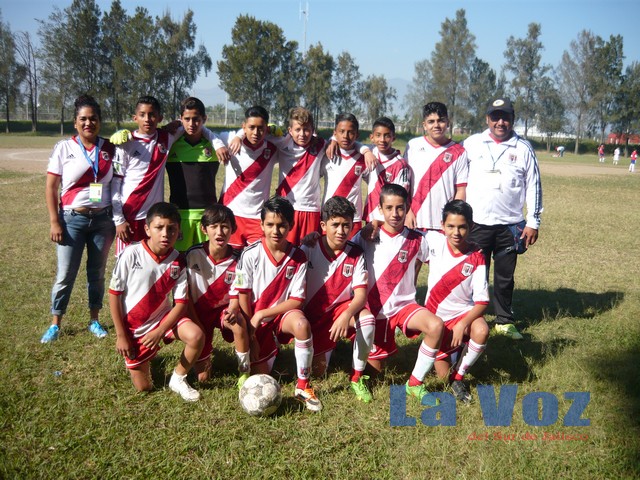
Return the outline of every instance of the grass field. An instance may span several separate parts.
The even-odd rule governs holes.
[[[408,400],[406,414],[417,419],[415,427],[390,427],[390,386],[403,384],[414,362],[417,343],[403,341],[385,377],[373,383],[374,403],[367,405],[355,402],[348,389],[349,345],[340,344],[327,377],[313,381],[326,409],[318,415],[305,411],[289,397],[293,390],[293,351],[286,347],[276,362],[274,376],[281,381],[286,396],[281,408],[273,418],[257,419],[244,415],[237,402],[235,360],[229,346],[216,337],[213,379],[199,387],[204,398],[196,404],[187,404],[165,386],[181,349],[179,345],[166,346],[152,364],[156,391],[145,395],[136,394],[114,346],[113,328],[106,309],[103,317],[112,335],[98,341],[86,331],[86,296],[82,271],[78,278],[60,341],[43,347],[38,341],[49,321],[49,295],[55,272],[55,249],[48,239],[48,224],[44,198],[44,179],[4,169],[0,171],[0,234],[0,296],[0,478],[276,478],[448,478],[531,478],[630,479],[640,477],[640,298],[637,226],[640,222],[638,203],[640,175],[581,175],[581,167],[597,163],[594,156],[555,158],[541,153],[545,207],[539,242],[518,261],[515,307],[525,338],[521,343],[491,335],[486,354],[467,375],[475,396],[477,385],[519,385],[511,426],[486,427],[478,401],[457,408],[456,427],[426,426],[420,421],[424,408]],[[531,392],[549,392],[559,398],[559,419],[545,428],[527,425],[522,416],[522,399]],[[582,417],[590,419],[589,427],[566,427],[562,421],[570,406],[564,392],[590,392],[591,400]],[[544,166],[561,162],[576,175],[546,175]],[[0,135],[0,148],[8,147],[19,140]],[[428,386],[439,391],[444,387],[431,376]],[[419,294],[424,295],[424,273]]]

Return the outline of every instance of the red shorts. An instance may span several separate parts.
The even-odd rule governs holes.
[[[116,237],[116,248],[115,255],[118,256],[124,249],[128,245],[134,242],[138,242],[146,239],[147,237],[144,227],[146,223],[146,219],[136,220],[129,222],[129,227],[132,231],[129,237],[129,242],[124,242]]]
[[[288,241],[295,245],[300,245],[301,240],[307,235],[312,232],[321,232],[320,226],[321,212],[316,212],[296,211],[294,212],[294,225],[287,237]]]
[[[202,328],[205,335],[205,342],[201,353],[197,361],[203,361],[209,358],[213,350],[213,335],[216,328],[220,329],[223,339],[228,343],[233,343],[234,339],[233,332],[229,329],[225,327],[222,318],[226,306],[222,306],[211,311],[210,315],[199,317]]]
[[[257,360],[252,362],[253,365],[266,362],[272,358],[278,353],[280,345],[285,345],[289,343],[294,339],[293,335],[283,333],[281,330],[281,325],[284,318],[293,312],[303,313],[299,310],[294,309],[276,317],[275,319],[267,323],[263,323],[256,329],[255,334],[256,339],[259,346],[260,350],[257,356]]]
[[[236,216],[237,230],[232,235],[229,241],[229,244],[237,248],[242,248],[261,239],[263,232],[260,225],[260,219],[255,219]]]
[[[441,344],[436,356],[436,360],[446,360],[453,354],[458,351],[461,351],[465,344],[469,342],[470,337],[466,333],[463,337],[462,344],[457,347],[452,347],[451,344],[453,327],[466,316],[466,313],[456,318],[444,323],[443,334]]]
[[[351,301],[346,301],[341,303],[331,310],[323,313],[319,316],[313,316],[305,314],[311,325],[313,339],[314,357],[335,349],[337,343],[330,339],[329,331],[333,324],[339,317],[350,305]],[[355,328],[349,328],[348,335],[355,335]]]
[[[134,338],[137,350],[137,355],[133,360],[125,356],[125,365],[128,369],[132,369],[138,367],[144,363],[149,361],[155,357],[160,348],[160,346],[150,349],[142,345],[141,341],[142,337]],[[186,322],[191,322],[191,318],[183,317],[169,330],[164,335],[163,340],[164,344],[168,344],[174,341],[177,335],[177,331],[178,327]],[[160,321],[155,328],[158,328],[161,322]]]
[[[374,344],[369,355],[369,359],[376,360],[380,360],[385,359],[397,352],[397,348],[395,340],[395,331],[396,327],[400,328],[407,338],[414,338],[420,335],[422,332],[415,330],[407,329],[407,322],[417,313],[427,309],[415,303],[404,306],[397,314],[389,318],[376,319],[376,326],[374,340]]]

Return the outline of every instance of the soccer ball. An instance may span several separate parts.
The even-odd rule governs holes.
[[[281,387],[277,381],[269,375],[265,374],[257,374],[249,377],[244,383],[239,392],[239,401],[244,411],[253,416],[269,416],[276,412],[281,403],[282,397]]]

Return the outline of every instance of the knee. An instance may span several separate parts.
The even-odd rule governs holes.
[[[472,339],[476,342],[485,343],[488,338],[489,334],[489,329],[488,325],[482,317],[473,322],[471,329],[470,335]]]
[[[188,345],[194,347],[201,348],[204,344],[205,339],[205,335],[201,328],[195,323],[189,322],[185,326],[179,334],[183,342]]]

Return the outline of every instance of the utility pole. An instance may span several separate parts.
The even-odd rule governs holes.
[[[303,10],[302,3],[300,3],[300,19],[304,18],[304,22],[303,45],[303,50],[302,52],[304,56],[306,53],[306,46],[307,28],[307,24],[309,16],[309,4],[310,3],[306,2],[306,6]]]

